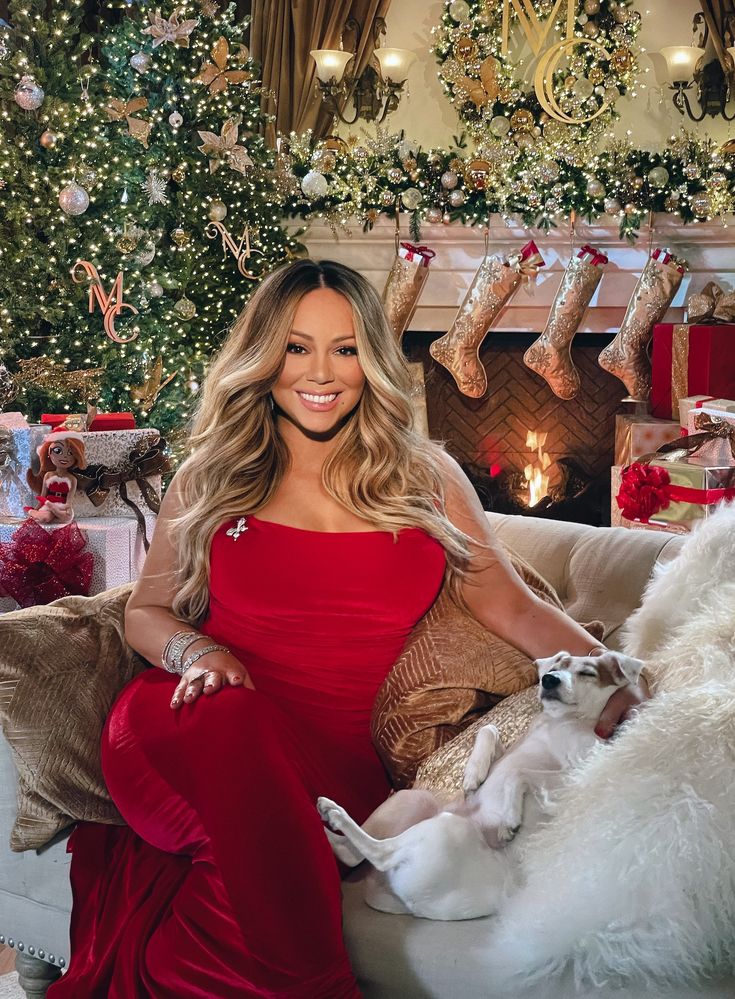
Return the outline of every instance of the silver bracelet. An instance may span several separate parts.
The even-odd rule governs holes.
[[[207,654],[214,651],[222,651],[228,653],[231,651],[226,647],[218,644],[214,644],[208,646],[193,653],[182,663],[177,671],[182,675],[196,662],[202,657]]]
[[[174,634],[166,644],[163,651],[161,661],[162,667],[169,672],[176,673],[180,673],[181,661],[183,656],[187,649],[197,641],[206,637],[198,632],[186,631],[179,631]]]

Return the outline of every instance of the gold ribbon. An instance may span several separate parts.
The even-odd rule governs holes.
[[[672,343],[671,395],[672,405],[671,410],[673,415],[678,413],[679,399],[688,396],[689,324],[677,324],[673,326]]]
[[[131,450],[123,467],[114,471],[103,464],[91,465],[83,470],[72,470],[80,489],[85,493],[95,507],[101,506],[116,486],[121,500],[133,510],[143,537],[144,547],[147,553],[149,547],[144,514],[134,501],[127,495],[127,483],[135,482],[139,489],[147,506],[153,513],[158,514],[160,509],[160,498],[147,480],[151,476],[163,474],[171,470],[170,461],[164,452],[167,445],[165,439],[158,435],[142,438]]]
[[[689,324],[700,324],[707,323],[711,324],[735,322],[735,293],[725,291],[715,282],[711,281],[698,293],[690,296],[687,303],[687,315]]]

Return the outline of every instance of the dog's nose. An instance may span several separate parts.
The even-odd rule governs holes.
[[[561,683],[561,679],[555,673],[547,673],[542,677],[541,682],[543,688],[548,690],[557,687]]]

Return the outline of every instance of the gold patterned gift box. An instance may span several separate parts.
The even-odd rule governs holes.
[[[647,415],[617,414],[615,420],[615,465],[626,465],[642,455],[655,451],[663,444],[676,439],[681,435],[678,421],[658,419]]]

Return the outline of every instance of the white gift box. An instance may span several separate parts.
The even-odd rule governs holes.
[[[84,441],[86,466],[103,465],[111,473],[131,467],[130,454],[137,445],[144,445],[148,441],[153,445],[159,438],[158,430],[150,428],[139,428],[131,430],[85,432],[81,434]],[[99,505],[95,505],[80,486],[72,503],[77,518],[135,518],[136,514],[122,499],[119,486],[114,485]],[[124,483],[128,498],[146,515],[152,512],[135,480]],[[160,503],[161,495],[161,475],[153,475],[145,477],[149,487]],[[34,471],[38,470],[38,459],[34,448],[26,460],[34,459]],[[20,509],[14,515],[24,515]],[[41,441],[42,437],[36,443],[36,447]],[[33,506],[39,505],[34,501]]]
[[[48,428],[41,425],[21,426],[14,425],[17,421],[9,421],[9,425],[3,422],[5,416],[11,417],[18,414],[0,414],[0,517],[25,517],[24,506],[38,506],[35,495],[26,482],[26,472],[30,466],[32,456],[36,457],[36,449],[48,432]]]
[[[126,517],[97,517],[86,519],[75,519],[75,523],[83,532],[87,540],[85,551],[91,551],[94,556],[94,567],[89,590],[90,596],[111,588],[137,579],[143,567],[146,554],[141,531],[136,520]],[[13,533],[25,521],[19,518],[1,518],[0,523],[0,543],[6,543],[12,540]],[[14,599],[0,596],[0,612],[15,610],[18,605]],[[150,515],[145,517],[147,538],[150,543],[155,528],[156,516]],[[41,525],[48,531],[58,530],[65,525],[53,526]]]

